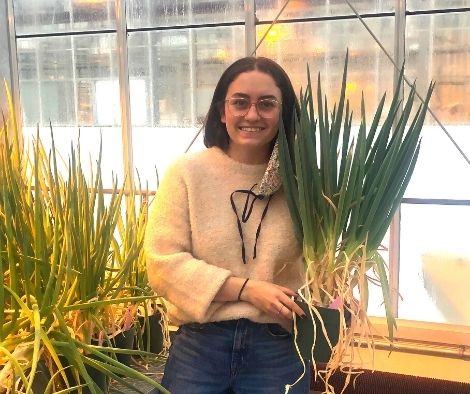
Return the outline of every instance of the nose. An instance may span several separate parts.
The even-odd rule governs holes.
[[[256,105],[258,103],[251,103],[247,113],[246,112],[245,119],[256,119],[256,120],[260,118]]]

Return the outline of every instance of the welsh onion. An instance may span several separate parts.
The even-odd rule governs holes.
[[[297,236],[302,243],[305,266],[305,285],[303,289],[303,296],[312,308],[339,303],[340,317],[344,317],[344,308],[348,308],[353,315],[352,326],[348,331],[343,323],[340,332],[340,342],[334,350],[327,369],[331,372],[339,366],[348,347],[353,343],[352,336],[355,330],[360,332],[369,325],[367,316],[368,284],[370,280],[381,285],[390,339],[392,339],[396,323],[391,310],[390,291],[386,265],[378,250],[406,189],[414,169],[420,148],[420,136],[434,84],[430,84],[425,100],[411,117],[412,108],[415,96],[415,87],[411,89],[402,110],[398,87],[395,92],[388,111],[383,119],[385,95],[381,98],[370,126],[367,131],[364,98],[361,102],[360,126],[356,136],[352,131],[352,114],[346,94],[348,56],[346,56],[339,100],[329,113],[327,99],[323,97],[319,73],[316,96],[313,92],[310,74],[307,68],[307,85],[305,91],[300,93],[300,111],[293,121],[295,136],[292,141],[288,141],[281,121],[278,140],[279,148],[280,171],[287,200]],[[397,86],[401,85],[403,78],[402,69]],[[353,354],[349,351],[348,355],[352,361]]]
[[[44,360],[51,373],[51,379],[46,392],[71,391],[67,387],[71,385],[64,370],[64,356],[75,376],[88,384],[91,393],[100,392],[91,381],[84,365],[92,366],[132,388],[121,376],[131,377],[148,383],[166,392],[160,385],[142,374],[117,362],[110,348],[103,354],[104,348],[89,346],[89,340],[94,326],[103,329],[108,328],[101,318],[113,305],[123,305],[131,302],[140,303],[156,296],[142,293],[131,297],[120,291],[125,288],[120,281],[126,278],[119,270],[127,271],[132,259],[141,250],[136,243],[119,252],[122,264],[117,268],[111,261],[117,249],[115,235],[121,212],[122,192],[115,188],[107,206],[104,199],[99,159],[96,168],[97,173],[90,189],[73,147],[66,178],[58,169],[55,147],[47,154],[38,137],[31,151],[24,151],[10,94],[6,88],[9,106],[8,114],[0,120],[0,392],[32,392],[32,385],[39,362]],[[128,350],[128,354],[149,355],[144,352]],[[103,355],[98,362],[88,355]],[[125,226],[137,225],[126,221]]]

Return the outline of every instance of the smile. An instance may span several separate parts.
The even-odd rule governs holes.
[[[248,132],[258,132],[263,130],[263,128],[259,127],[241,127],[239,128],[241,131]]]

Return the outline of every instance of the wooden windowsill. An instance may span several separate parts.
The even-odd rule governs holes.
[[[463,326],[439,323],[434,323],[397,319],[397,329],[395,333],[395,342],[412,342],[425,344],[429,344],[433,346],[446,346],[462,348],[467,354],[470,354],[470,326]],[[374,335],[381,336],[385,338],[389,336],[385,318],[370,318],[374,328]]]

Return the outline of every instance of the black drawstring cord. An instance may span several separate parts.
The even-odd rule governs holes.
[[[242,243],[242,258],[245,265],[246,263],[246,256],[244,240],[242,228],[241,224],[236,207],[234,202],[233,197],[236,192],[240,192],[237,190],[231,193],[230,199],[233,211],[234,211],[237,219],[237,224],[239,233]]]
[[[251,215],[254,205],[254,203],[258,197],[253,191],[253,188],[257,185],[255,184],[249,189],[251,190],[237,190],[234,192],[239,192],[246,193],[247,197],[245,201],[245,204],[242,215],[242,219],[243,223],[246,223]],[[250,195],[254,197],[250,205],[248,212],[247,212]],[[264,196],[260,196],[260,199],[263,199]]]
[[[269,195],[269,197],[266,205],[263,211],[258,227],[256,234],[254,247],[253,254],[253,259],[256,259],[257,244],[259,236],[261,229],[261,225],[263,220],[266,215],[269,206],[270,200],[271,202],[272,195]]]
[[[246,264],[246,253],[242,225],[240,222],[246,223],[251,215],[254,205],[254,204],[257,199],[261,200],[265,199],[263,195],[259,195],[253,192],[253,188],[257,185],[255,184],[248,190],[241,189],[235,191],[231,193],[230,199],[232,208],[236,216],[238,229],[242,244],[242,255],[243,263]],[[235,193],[242,193],[247,194],[243,211],[241,222],[239,216],[234,200]],[[253,251],[253,259],[256,259],[257,249],[257,244],[261,229],[262,222],[266,215],[272,195],[270,195],[267,203],[263,211],[257,230],[255,239],[255,243]],[[254,197],[253,198],[250,205],[250,196]]]

